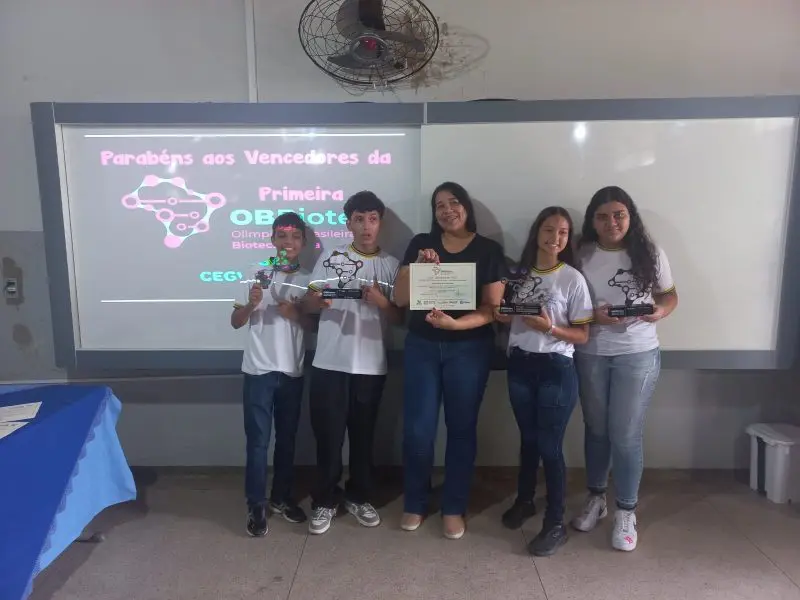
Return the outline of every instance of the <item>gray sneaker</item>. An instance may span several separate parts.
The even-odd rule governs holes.
[[[350,514],[352,514],[361,525],[367,527],[375,527],[381,524],[381,520],[379,514],[373,506],[369,503],[357,504],[346,500],[345,504],[346,508]]]
[[[588,532],[595,528],[599,520],[605,518],[608,513],[606,499],[606,495],[598,495],[590,494],[587,498],[584,508],[581,514],[573,519],[571,523],[576,530],[584,532]]]
[[[318,535],[326,533],[330,529],[333,520],[336,515],[336,509],[334,508],[317,507],[313,510],[311,518],[309,522],[309,532],[312,534]]]

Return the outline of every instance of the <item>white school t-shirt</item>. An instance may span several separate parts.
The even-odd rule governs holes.
[[[291,377],[300,377],[303,373],[305,350],[305,341],[303,328],[299,323],[284,318],[278,311],[279,301],[297,301],[305,295],[310,278],[308,270],[300,270],[289,273],[277,271],[269,287],[263,290],[263,300],[250,315],[247,336],[243,355],[242,372],[252,375],[260,375],[272,372],[281,372]],[[240,293],[241,300],[233,305],[239,307],[246,305],[252,283],[248,283]]]
[[[362,375],[384,375],[387,371],[385,340],[388,324],[382,311],[360,299],[333,299],[331,307],[322,309],[321,313],[313,366],[322,369]],[[384,295],[391,300],[394,281],[399,267],[399,260],[380,250],[373,255],[360,254],[351,244],[337,247],[321,255],[312,273],[309,288],[320,292],[324,287],[357,288],[373,284],[376,279]]]
[[[657,280],[652,289],[647,289],[631,275],[631,260],[625,249],[606,249],[596,244],[589,244],[579,252],[580,268],[587,280],[595,307],[606,305],[616,306],[623,305],[650,304],[654,303],[654,295],[667,293],[675,289],[670,266],[666,255],[662,249],[657,247]],[[637,318],[627,318],[617,325],[599,325],[595,324],[591,325],[589,342],[580,348],[581,352],[605,356],[611,356],[649,351],[659,347],[659,342],[655,323],[650,323]]]
[[[588,323],[593,319],[593,307],[587,283],[579,271],[563,262],[553,268],[543,271],[534,269],[520,286],[512,302],[541,305],[547,312],[553,324],[559,328]],[[509,339],[509,350],[515,346],[527,352],[540,353],[557,353],[572,358],[574,351],[574,345],[535,330],[525,324],[522,316],[516,315],[512,317]]]

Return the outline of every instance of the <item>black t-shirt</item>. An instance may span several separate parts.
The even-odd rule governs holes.
[[[497,242],[477,234],[470,243],[459,253],[449,253],[443,246],[440,235],[424,233],[415,236],[408,245],[401,266],[407,266],[417,260],[419,250],[432,249],[436,251],[442,263],[476,263],[476,307],[482,303],[482,289],[484,285],[499,282],[506,274],[506,263],[502,247]],[[437,329],[424,320],[428,312],[409,310],[409,331],[432,341],[454,341],[493,336],[494,331],[491,324],[468,330],[452,331]],[[470,311],[444,311],[454,318],[459,318]]]

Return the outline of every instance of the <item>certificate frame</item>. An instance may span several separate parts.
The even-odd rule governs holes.
[[[409,301],[409,309],[419,311],[423,310],[428,311],[434,308],[445,311],[473,311],[477,309],[476,302],[476,263],[411,263],[409,281],[410,290]]]

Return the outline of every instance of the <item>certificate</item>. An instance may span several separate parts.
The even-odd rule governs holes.
[[[4,422],[0,423],[0,439],[4,438],[25,425],[30,421],[19,421],[17,422]]]
[[[441,310],[456,310],[469,311],[476,310],[476,263],[446,263],[442,264],[428,263],[410,263],[410,310],[424,310],[428,311],[434,308]]]
[[[9,422],[27,420],[35,418],[41,405],[41,401],[32,403],[21,404],[4,407],[0,407],[0,422]]]

